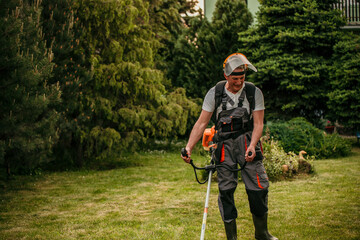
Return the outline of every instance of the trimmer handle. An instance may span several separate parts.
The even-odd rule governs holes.
[[[181,155],[184,157],[188,157],[188,154],[186,149],[184,148],[182,148],[181,151]]]
[[[186,149],[184,148],[182,148],[181,151],[181,155],[184,157],[188,157],[188,154]],[[192,165],[193,165],[193,161],[191,158],[189,163]]]

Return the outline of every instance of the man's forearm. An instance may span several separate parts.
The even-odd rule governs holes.
[[[196,123],[193,128],[190,134],[190,136],[186,147],[189,148],[190,151],[192,151],[192,150],[198,141],[200,140],[207,125],[196,122]]]
[[[253,112],[253,116],[254,126],[252,134],[252,139],[250,145],[255,148],[256,145],[260,139],[262,135],[263,129],[264,123],[263,125],[264,114],[264,110],[260,110],[262,111],[255,111]]]
[[[213,113],[202,110],[202,111],[199,118],[195,124],[190,134],[189,140],[187,144],[186,148],[191,152],[194,147],[199,140],[200,140],[202,136],[204,131],[208,124]]]
[[[263,129],[263,124],[255,124],[254,127],[252,134],[251,142],[250,145],[254,147],[255,147],[258,142],[260,139],[262,135]]]

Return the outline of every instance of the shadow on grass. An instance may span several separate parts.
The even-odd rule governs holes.
[[[10,190],[13,191],[20,191],[27,190],[31,191],[35,189],[36,189],[35,184],[37,182],[40,180],[44,179],[44,175],[10,175],[5,181],[1,181],[0,184],[0,196],[2,195],[6,192]]]
[[[100,161],[98,161],[87,164],[83,169],[101,171],[103,171],[115,169],[121,169],[135,167],[140,167],[144,165],[135,160],[128,158],[117,158],[119,159]]]

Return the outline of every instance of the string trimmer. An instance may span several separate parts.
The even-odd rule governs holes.
[[[210,163],[210,165],[206,165],[205,167],[198,167],[194,164],[192,158],[190,161],[191,166],[193,167],[196,179],[199,184],[204,184],[208,182],[206,197],[205,202],[201,232],[200,240],[203,240],[205,235],[206,222],[208,210],[211,183],[211,179],[212,175],[216,170],[216,168],[221,167],[223,167],[233,172],[239,171],[245,168],[246,162],[244,164],[241,168],[237,169],[233,169],[226,165],[216,165],[214,161],[213,156]],[[215,133],[215,131],[214,127],[211,128],[209,128],[204,131],[202,144],[205,150],[210,151],[211,155],[214,150],[215,150],[217,144],[213,144],[212,140]],[[198,178],[196,170],[205,170],[209,172],[208,177],[205,181],[201,182]],[[185,148],[181,148],[181,155],[184,157],[188,157],[188,154]],[[248,155],[251,156],[253,152],[249,152]]]

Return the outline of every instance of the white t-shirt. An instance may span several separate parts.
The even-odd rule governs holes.
[[[215,106],[215,86],[209,90],[205,97],[203,104],[202,109],[208,112],[214,112]],[[245,84],[246,83],[244,83],[242,88],[235,94],[227,90],[225,86],[224,85],[224,89],[227,95],[231,98],[234,103],[232,106],[228,100],[227,103],[227,108],[225,109],[229,110],[238,107],[239,98],[244,88]],[[264,98],[262,92],[259,88],[256,87],[254,99],[255,99],[255,107],[253,111],[257,111],[266,109],[265,108],[264,103]],[[247,109],[248,113],[250,113],[250,109],[249,104],[245,94],[245,98],[243,102],[243,107]],[[217,110],[217,114],[218,112],[219,114],[222,109],[222,104],[220,104]]]

